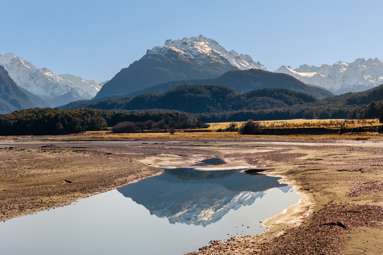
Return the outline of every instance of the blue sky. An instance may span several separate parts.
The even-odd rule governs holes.
[[[375,0],[239,0],[195,0],[191,1],[177,0],[42,0],[0,0],[1,11],[0,18],[0,53],[12,52],[29,60],[40,67],[48,67],[60,73],[70,73],[102,81],[110,78],[121,69],[142,56],[148,48],[163,44],[164,40],[202,34],[218,41],[226,48],[249,54],[272,70],[282,65],[291,65],[332,63],[339,60],[349,61],[359,57],[376,57],[383,58],[383,35],[382,31],[383,19],[383,1]]]

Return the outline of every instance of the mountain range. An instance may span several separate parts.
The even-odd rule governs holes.
[[[79,77],[68,74],[60,75],[46,68],[38,68],[26,60],[8,52],[7,54],[0,54],[0,65],[2,66],[8,71],[9,75],[18,86],[40,98],[49,106],[59,106],[76,100],[89,99],[95,96],[101,87],[99,83],[95,81],[85,80]]]
[[[238,92],[243,93],[258,89],[285,89],[307,94],[317,98],[321,98],[331,96],[331,93],[323,89],[305,84],[297,79],[289,75],[265,71],[266,68],[261,64],[253,60],[250,56],[227,50],[214,40],[201,36],[166,41],[164,45],[155,47],[147,52],[141,59],[135,62],[128,67],[123,69],[112,79],[104,85],[102,89],[95,98],[97,103],[100,99],[115,97],[133,96],[150,93],[163,93],[180,85],[196,85],[203,86],[207,85],[222,86],[228,87]]]
[[[174,84],[183,81],[194,84],[191,80],[211,80],[231,71],[256,69],[266,71],[266,67],[259,62],[253,60],[250,56],[227,50],[217,42],[202,36],[171,40],[167,40],[164,45],[155,47],[147,51],[143,57],[122,70],[103,87],[96,98],[102,98],[118,96],[135,95],[153,90],[162,90],[157,88],[160,84],[165,88],[167,83]],[[383,62],[378,59],[365,59],[361,58],[349,63],[340,62],[330,65],[315,66],[306,64],[296,68],[282,66],[274,72],[290,75],[306,84],[322,88],[336,94],[363,91],[377,86],[383,83]],[[248,86],[241,81],[241,86]]]
[[[293,105],[284,101],[288,97],[294,97],[293,102],[299,102],[297,94],[292,95],[291,91],[297,93],[303,93],[315,99],[321,99],[346,92],[357,92],[376,87],[383,82],[383,63],[378,59],[358,59],[351,63],[339,62],[332,65],[311,66],[303,65],[295,69],[284,65],[275,72],[270,72],[260,63],[253,60],[250,56],[238,53],[232,50],[227,50],[216,41],[202,36],[168,40],[161,46],[157,46],[147,51],[144,56],[119,72],[110,80],[102,86],[97,82],[66,74],[60,75],[46,68],[38,68],[26,60],[13,54],[0,54],[0,66],[4,66],[14,83],[31,101],[27,104],[19,104],[20,107],[2,107],[10,111],[28,107],[43,106],[56,107],[70,103],[68,107],[82,106],[108,108],[113,107],[131,109],[138,107],[145,109],[152,107],[164,107],[177,110],[176,103],[169,102],[165,104],[163,100],[176,94],[191,101],[186,103],[184,108],[196,113],[198,106],[191,110],[189,105],[202,95],[205,99],[208,90],[208,109],[200,112],[212,111],[212,109],[230,110],[257,109],[264,103],[264,108],[288,106]],[[227,103],[223,106],[209,100],[216,100],[216,96],[210,95],[211,91],[222,91],[211,87],[228,87],[231,91],[226,91],[224,95],[238,99],[245,100],[249,105]],[[259,96],[247,98],[249,94],[254,95],[254,90],[269,90],[266,97]],[[4,102],[8,101],[10,97],[5,92],[0,95],[0,99]],[[189,86],[200,86],[196,91],[190,88],[176,89],[185,85]],[[26,102],[25,97],[18,98],[20,102]],[[16,93],[11,98],[22,94]],[[203,86],[211,86],[202,90]]]
[[[288,74],[298,79],[307,84],[315,85],[326,89],[335,94],[341,94],[351,92],[358,92],[373,88],[379,85],[383,84],[383,62],[377,58],[373,59],[366,59],[360,58],[350,63],[344,62],[340,62],[330,65],[327,64],[318,66],[308,65],[302,65],[295,69],[288,66],[283,66],[278,69],[277,72]]]

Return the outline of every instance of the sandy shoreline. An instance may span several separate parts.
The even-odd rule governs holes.
[[[300,188],[294,181],[290,180],[285,176],[271,173],[267,175],[281,178],[281,183],[286,184],[294,189],[298,194],[300,198],[298,202],[290,206],[282,211],[263,221],[263,225],[265,226],[267,230],[273,232],[280,230],[276,227],[280,225],[296,226],[302,223],[304,219],[308,217],[312,212],[312,207],[315,203],[310,195],[310,194],[303,192]]]

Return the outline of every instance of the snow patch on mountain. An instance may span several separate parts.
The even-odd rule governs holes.
[[[64,74],[64,75],[57,74],[51,70],[46,68],[38,68],[26,60],[10,53],[0,54],[0,65],[4,66],[11,78],[15,81],[17,85],[30,92],[44,99],[52,106],[58,106],[59,104],[68,103],[72,100],[85,99],[89,99],[95,96],[101,88],[101,86],[97,81],[85,80],[76,76]],[[56,100],[64,98],[66,100]]]
[[[377,86],[383,84],[383,62],[377,58],[371,59],[360,58],[350,63],[340,61],[330,65],[325,64],[320,66],[306,65],[302,65],[295,69],[287,66],[283,66],[278,69],[277,72],[285,73],[291,75],[305,83],[322,87],[336,94],[340,94],[350,92],[354,92],[363,91]]]
[[[170,50],[187,59],[192,59],[196,61],[200,60],[202,62],[206,61],[206,59],[213,60],[213,62],[221,62],[223,59],[229,62],[232,66],[241,70],[254,69],[266,69],[263,65],[258,62],[256,62],[248,55],[240,54],[233,50],[228,51],[217,42],[201,35],[196,37],[188,37],[177,40],[167,40],[164,46],[159,46],[155,47],[147,52],[149,54],[165,54]]]
[[[283,66],[278,69],[278,72],[289,74],[293,74],[295,76],[311,78],[317,75],[320,75],[316,72],[299,72],[293,69],[292,67],[288,66]]]

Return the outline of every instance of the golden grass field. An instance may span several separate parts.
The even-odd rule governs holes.
[[[229,140],[266,139],[277,138],[282,139],[286,138],[286,135],[243,135],[236,132],[216,132],[222,129],[224,129],[229,126],[232,122],[223,122],[221,123],[209,123],[209,127],[204,129],[190,130],[193,131],[199,131],[197,132],[193,132],[181,130],[177,130],[174,134],[167,132],[124,133],[113,133],[110,131],[90,131],[77,134],[67,135],[64,137],[50,137],[46,139],[53,140],[59,139],[64,140],[192,140]],[[342,127],[351,128],[366,126],[377,126],[381,125],[378,119],[352,120],[345,120],[341,119],[337,120],[319,120],[298,119],[294,120],[259,121],[260,127],[271,128],[294,128],[317,127],[338,128]],[[361,133],[334,134],[318,135],[301,134],[297,135],[288,135],[288,139],[321,140],[345,139],[358,140],[381,139],[381,135],[377,133],[372,133],[365,132]],[[234,122],[238,127],[244,122]]]
[[[348,128],[352,128],[370,126],[377,126],[381,125],[378,119],[294,119],[292,120],[281,120],[259,121],[255,121],[262,128],[342,128],[340,127]],[[222,129],[220,130],[227,128],[232,123],[239,127],[245,122],[219,122],[221,123],[208,123],[209,125],[208,130],[216,131]]]

